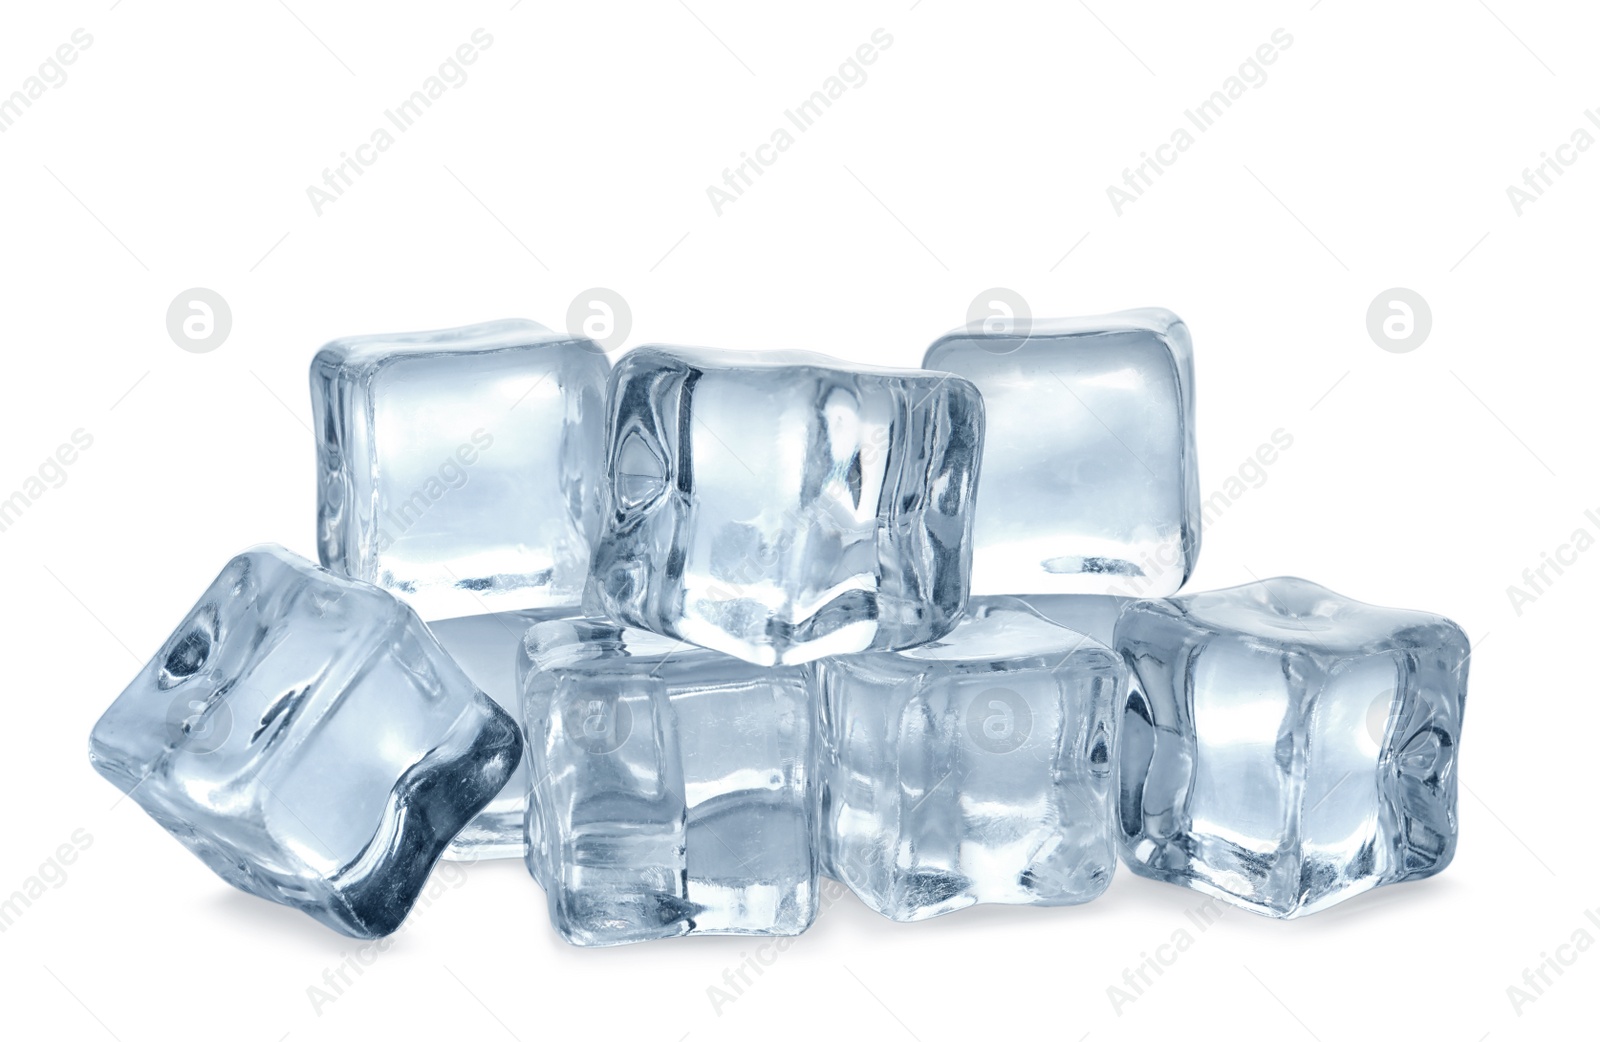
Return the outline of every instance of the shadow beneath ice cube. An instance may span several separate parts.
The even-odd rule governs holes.
[[[335,954],[352,943],[351,939],[314,920],[298,909],[278,904],[230,887],[217,889],[199,905],[202,915],[212,916],[255,937],[265,938],[268,943],[276,943]]]
[[[324,925],[298,909],[278,904],[229,887],[216,889],[205,902],[204,910],[253,935],[299,948],[337,954],[356,946],[381,944],[383,950],[405,947],[410,942],[407,937],[424,919],[471,918],[503,911],[539,924],[545,905],[543,892],[530,877],[521,857],[472,861],[438,861],[399,928],[385,938],[366,940],[351,938]]]
[[[1228,929],[1258,931],[1264,936],[1290,931],[1305,937],[1335,932],[1347,927],[1367,931],[1378,919],[1392,919],[1400,913],[1429,914],[1459,909],[1465,888],[1447,874],[1375,888],[1320,911],[1293,920],[1281,920],[1217,899],[1199,891],[1139,876],[1121,868],[1107,892],[1094,903],[1115,914],[1139,908],[1206,926],[1227,922]]]
[[[1029,930],[1058,930],[1068,926],[1082,927],[1099,920],[1112,918],[1116,913],[1105,906],[1104,896],[1081,904],[1060,906],[977,904],[915,922],[897,922],[880,915],[864,904],[840,884],[830,881],[824,884],[822,907],[810,933],[842,937],[870,934],[881,936],[889,929],[891,938],[915,940],[933,935],[999,932],[1013,933]]]
[[[1403,912],[1416,915],[1439,914],[1459,915],[1468,888],[1452,876],[1446,873],[1421,879],[1379,887],[1303,918],[1291,921],[1287,925],[1290,929],[1311,934],[1334,931],[1347,927],[1365,930],[1375,925],[1377,920],[1394,916]]]

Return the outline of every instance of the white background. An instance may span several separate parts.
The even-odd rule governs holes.
[[[1583,928],[1599,942],[1591,772],[1597,717],[1591,660],[1600,553],[1582,554],[1518,613],[1506,590],[1581,530],[1600,534],[1594,453],[1594,235],[1600,149],[1583,153],[1519,216],[1506,191],[1600,106],[1595,14],[1577,3],[983,3],[902,0],[761,10],[723,0],[594,5],[178,3],[8,4],[0,28],[0,96],[16,89],[80,27],[94,42],[0,137],[4,398],[0,497],[17,490],[80,427],[94,442],[0,537],[7,669],[0,896],[44,872],[55,882],[0,934],[1,1031],[89,1038],[473,1037],[814,1038],[840,1032],[933,1042],[1023,1030],[1046,1038],[1172,1038],[1197,1021],[1273,1038],[1554,1038],[1592,1034],[1600,947],[1579,952],[1535,1001],[1514,1005],[1506,990]],[[1383,890],[1293,924],[1231,912],[1202,933],[1185,917],[1199,896],[1120,873],[1102,899],[1073,909],[978,909],[898,927],[845,898],[720,1009],[706,992],[755,949],[747,938],[702,939],[588,952],[562,944],[520,862],[477,864],[331,1002],[314,1008],[307,991],[358,947],[299,914],[232,891],[89,769],[88,729],[233,552],[267,539],[312,555],[314,490],[305,370],[315,347],[337,335],[441,327],[516,314],[560,326],[576,293],[611,287],[632,305],[628,341],[813,349],[864,362],[909,364],[989,286],[1014,288],[1043,317],[1161,304],[1186,318],[1196,342],[1201,485],[1213,493],[1280,427],[1294,444],[1208,528],[1193,590],[1297,573],[1360,599],[1450,614],[1474,640],[1456,863],[1438,878]],[[494,38],[468,73],[319,217],[305,192],[481,26]],[[881,27],[893,40],[853,87],[719,216],[705,192]],[[1249,91],[1119,216],[1106,192],[1281,27],[1294,39]],[[218,291],[232,307],[232,332],[209,354],[180,350],[165,328],[169,303],[192,286]],[[1368,305],[1391,286],[1413,289],[1432,306],[1431,334],[1409,354],[1380,350],[1366,330]],[[1115,1007],[1106,990],[1184,928],[1195,941],[1137,1000]],[[91,841],[69,866],[46,867],[78,829]]]

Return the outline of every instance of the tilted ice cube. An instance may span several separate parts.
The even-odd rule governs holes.
[[[387,935],[401,924],[443,849],[462,826],[502,788],[518,760],[522,745],[514,721],[471,685],[408,607],[375,587],[335,575],[270,544],[247,551],[231,560],[172,636],[94,726],[90,746],[91,763],[229,883],[252,894],[300,909],[339,932],[363,938]]]
[[[1192,351],[1187,327],[1168,310],[1144,309],[1088,318],[1041,320],[1010,334],[957,329],[934,343],[924,357],[925,368],[957,373],[971,380],[983,393],[988,418],[974,536],[973,594],[1118,594],[1126,596],[1163,596],[1177,591],[1193,569],[1200,545],[1200,514],[1195,447]]]
[[[596,620],[539,623],[528,631],[524,706],[532,796],[528,818],[528,869],[546,890],[553,924],[563,937],[577,945],[606,945],[691,934],[798,934],[811,924],[818,905],[818,845],[813,768],[814,706],[802,668],[765,668],[661,636]]]
[[[1456,759],[1467,680],[1468,641],[1456,625],[1442,616],[1368,606],[1301,579],[1277,578],[1230,589],[1129,605],[1117,623],[1116,644],[1133,674],[1122,722],[1119,780],[1119,844],[1130,869],[1141,875],[1195,888],[1266,915],[1287,919],[1315,912],[1373,887],[1432,875],[1448,865],[1456,846]]]
[[[599,510],[604,388],[609,366],[599,346],[520,319],[431,332],[357,337],[334,341],[318,352],[311,366],[311,393],[317,434],[319,554],[325,567],[391,589],[429,619],[526,608],[576,606],[581,599]]]
[[[966,600],[970,559],[971,506],[983,427],[983,404],[970,382],[945,374],[857,367],[818,355],[643,348],[621,358],[608,388],[607,470],[609,502],[593,562],[595,605],[610,617],[762,664],[801,662],[829,654],[911,646],[946,633]]]
[[[572,617],[574,609],[554,608],[462,617],[429,622],[428,629],[469,679],[512,717],[520,721],[519,664],[525,660],[522,641],[529,626],[541,621]],[[525,822],[528,795],[526,773],[520,768],[513,773],[499,794],[457,835],[445,852],[446,859],[471,861],[524,856]]]
[[[1089,901],[1107,888],[1115,867],[1111,801],[1113,720],[1124,686],[1124,669],[1109,648],[1078,633],[1053,625],[1015,598],[974,598],[967,617],[940,641],[907,651],[838,657],[815,663],[823,709],[823,827],[826,870],[875,910],[894,920],[914,922],[980,903],[1063,905]]]

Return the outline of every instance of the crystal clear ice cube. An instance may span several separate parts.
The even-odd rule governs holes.
[[[388,934],[400,925],[450,838],[504,786],[520,756],[521,742],[514,721],[475,688],[436,643],[412,610],[381,589],[332,574],[276,546],[259,546],[232,559],[150,663],[95,724],[89,745],[92,764],[224,879],[247,892],[297,908],[342,933],[365,938]]]
[[[542,622],[528,630],[524,706],[532,800],[527,821],[529,870],[546,890],[552,922],[562,937],[577,945],[607,945],[690,934],[799,934],[814,920],[818,901],[818,863],[813,760],[814,707],[803,668],[764,668],[661,636],[596,620]]]
[[[311,390],[317,436],[319,554],[325,566],[396,592],[428,619],[517,609],[576,606],[581,600],[599,510],[604,388],[610,365],[594,342],[555,333],[526,320],[505,320],[433,332],[353,337],[329,343],[311,365]]]
[[[1086,318],[1039,320],[1009,333],[957,329],[931,345],[924,359],[924,368],[959,373],[978,387],[985,399],[987,420],[975,527],[971,593],[977,594],[1097,594],[1156,597],[1176,592],[1191,572],[1199,549],[1201,524],[1195,446],[1192,350],[1187,327],[1168,310],[1144,309]]]
[[[551,608],[452,618],[430,622],[427,628],[473,683],[516,720],[520,721],[519,664],[524,660],[523,639],[529,626],[541,621],[572,617],[573,609]],[[447,859],[469,861],[500,858],[523,857],[528,794],[526,772],[519,767],[489,804],[459,832],[444,854]]]
[[[1014,598],[973,598],[966,618],[936,643],[905,651],[847,656],[814,662],[823,714],[822,812],[826,870],[877,912],[900,922],[925,919],[979,903],[1062,905],[1086,902],[1105,890],[1115,869],[1111,800],[1114,715],[1125,683],[1122,665],[1109,648],[1081,634],[1054,625]]]
[[[1467,680],[1468,641],[1456,624],[1438,615],[1367,606],[1302,579],[1279,578],[1219,591],[1129,604],[1116,625],[1116,645],[1133,675],[1120,725],[1119,842],[1124,859],[1135,873],[1201,890],[1262,914],[1288,919],[1320,910],[1371,888],[1434,874],[1449,864],[1456,846],[1456,759]]]
[[[829,654],[915,645],[946,633],[966,599],[970,558],[971,504],[984,422],[982,401],[970,382],[944,374],[856,367],[818,355],[641,348],[620,359],[608,392],[608,509],[593,561],[594,606],[609,617],[762,664],[801,662]]]

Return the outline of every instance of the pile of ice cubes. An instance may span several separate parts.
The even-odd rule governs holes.
[[[1369,606],[1292,577],[1176,597],[1199,553],[1192,352],[1186,326],[1156,309],[1034,324],[1025,334],[964,329],[936,341],[917,370],[871,369],[817,355],[639,347],[610,364],[599,345],[522,321],[332,342],[312,362],[321,568],[271,544],[236,556],[91,734],[92,764],[230,883],[362,938],[398,928],[439,857],[524,857],[561,935],[576,945],[603,945],[691,934],[798,934],[813,922],[824,875],[891,920],[916,921],[980,903],[1068,905],[1099,896],[1117,865],[1283,919],[1315,912],[1375,886],[1432,875],[1450,862],[1456,845],[1456,763],[1470,647],[1459,627],[1441,616]]]

